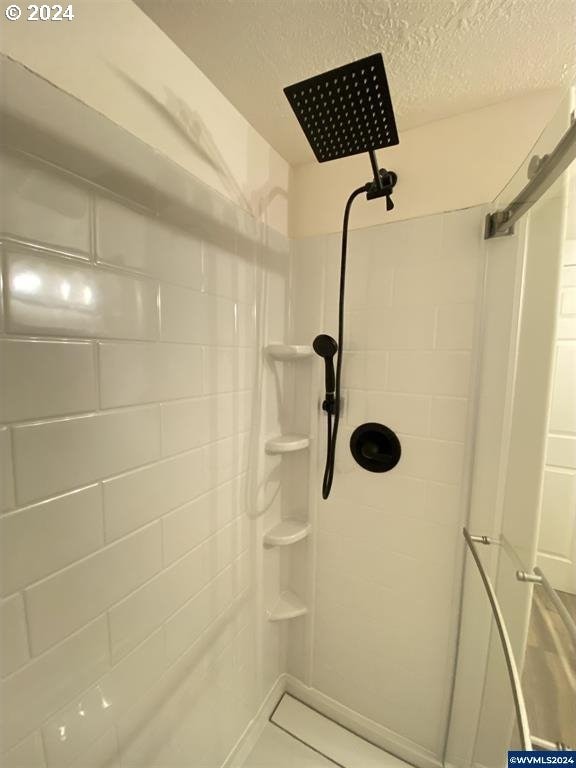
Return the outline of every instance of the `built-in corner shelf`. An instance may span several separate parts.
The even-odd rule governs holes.
[[[282,454],[306,449],[310,443],[310,439],[304,435],[286,434],[267,440],[265,449],[267,454]]]
[[[281,344],[279,343],[266,346],[266,353],[272,358],[276,360],[281,360],[285,361],[303,359],[311,357],[313,351],[311,346],[305,345],[297,345]]]
[[[281,592],[278,600],[272,610],[268,611],[268,619],[271,621],[281,621],[293,619],[306,614],[309,610],[306,606],[295,594],[288,590]]]
[[[310,523],[297,520],[284,520],[268,531],[264,536],[264,544],[269,547],[278,546],[286,546],[294,544],[304,539],[309,535],[310,529]]]

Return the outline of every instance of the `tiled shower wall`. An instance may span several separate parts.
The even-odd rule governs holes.
[[[186,765],[206,760],[219,765],[244,730],[280,669],[276,649],[267,658],[260,642],[253,525],[248,517],[247,472],[260,331],[256,311],[268,267],[265,248],[219,246],[219,222],[214,222],[214,237],[179,230],[59,170],[22,156],[3,157],[3,319],[1,345],[2,457],[1,554],[3,765],[7,768]],[[281,318],[288,260],[274,256],[275,312]]]
[[[477,208],[355,231],[350,235],[346,303],[346,341],[343,373],[344,409],[332,495],[328,501],[321,500],[320,488],[324,457],[326,419],[319,409],[312,433],[318,435],[313,484],[316,575],[310,586],[313,611],[305,635],[291,648],[290,671],[311,687],[380,725],[390,749],[400,743],[409,751],[437,759],[442,757],[452,679],[461,577],[462,525],[465,521],[474,413],[475,369],[484,258],[482,231],[485,210]],[[308,343],[319,331],[336,335],[340,245],[339,234],[297,241],[294,246],[293,342]],[[364,471],[351,458],[348,438],[355,427],[368,421],[382,422],[396,431],[402,443],[402,460],[391,473],[375,474]],[[318,364],[310,398],[319,404],[324,375]]]

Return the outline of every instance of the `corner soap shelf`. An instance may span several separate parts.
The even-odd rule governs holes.
[[[304,603],[292,592],[287,590],[280,593],[279,599],[277,601],[272,610],[268,611],[268,619],[273,622],[293,619],[308,613],[308,609]]]
[[[270,344],[266,346],[265,350],[268,355],[275,360],[285,361],[303,359],[311,357],[313,351],[311,346],[305,345],[293,345],[276,343],[278,344]]]
[[[281,522],[268,531],[264,536],[264,542],[265,546],[288,546],[304,539],[309,535],[310,529],[310,523],[289,519]]]
[[[310,439],[304,435],[286,434],[288,435],[281,435],[266,441],[265,448],[267,454],[281,454],[298,451],[305,449],[310,445]]]

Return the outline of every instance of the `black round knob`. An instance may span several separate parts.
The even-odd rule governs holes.
[[[355,429],[350,439],[350,448],[353,456],[357,463],[365,469],[372,472],[386,472],[394,468],[398,463],[401,457],[401,446],[398,438],[394,431],[384,425],[377,423],[365,423]]]

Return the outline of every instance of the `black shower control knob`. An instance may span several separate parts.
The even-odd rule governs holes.
[[[401,446],[398,437],[390,428],[378,423],[367,423],[355,428],[350,440],[350,448],[353,456],[357,463],[365,469],[372,472],[386,472],[394,468],[401,458]]]

